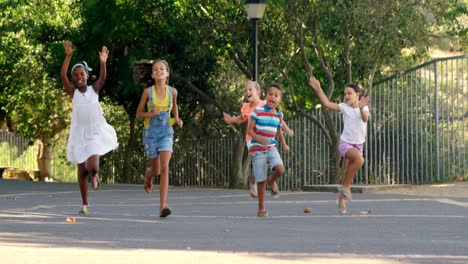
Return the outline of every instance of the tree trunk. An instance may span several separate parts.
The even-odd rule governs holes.
[[[330,163],[330,172],[329,178],[330,180],[330,184],[338,184],[342,181],[344,173],[344,163],[338,149],[339,139],[339,135],[336,129],[336,125],[332,118],[331,110],[323,109],[324,118],[326,127],[328,131],[330,137],[330,141],[328,143],[330,150],[330,157],[329,155]]]
[[[245,135],[240,133],[234,136],[233,157],[230,172],[230,180],[229,187],[232,188],[240,188],[242,184],[244,175],[243,172],[243,160],[245,145]]]
[[[51,177],[51,152],[50,145],[40,140],[37,140],[37,149],[38,147],[37,156],[37,163],[39,170],[40,180],[42,180],[48,177]]]

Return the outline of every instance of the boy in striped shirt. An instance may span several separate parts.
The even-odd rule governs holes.
[[[271,189],[271,193],[275,198],[279,198],[279,190],[276,181],[284,172],[284,168],[283,163],[276,146],[277,142],[275,138],[277,133],[285,153],[289,153],[289,147],[286,143],[281,129],[281,125],[283,121],[283,113],[277,107],[282,100],[283,90],[279,84],[273,83],[268,88],[266,94],[266,104],[255,109],[251,115],[248,127],[248,133],[252,138],[251,145],[249,149],[249,153],[252,157],[253,171],[257,182],[259,206],[257,216],[262,217],[268,216],[264,203],[267,180]],[[273,173],[268,179],[267,174],[267,167],[268,163],[273,170]]]

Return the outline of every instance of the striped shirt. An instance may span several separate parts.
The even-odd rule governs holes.
[[[256,122],[254,129],[255,133],[262,138],[266,139],[269,143],[267,147],[263,145],[254,139],[251,140],[252,145],[249,149],[249,153],[263,151],[265,151],[277,144],[275,138],[277,131],[277,129],[281,128],[281,123],[283,119],[283,113],[278,109],[276,109],[276,113],[273,113],[273,109],[272,109],[267,105],[256,107],[250,117],[251,119]]]

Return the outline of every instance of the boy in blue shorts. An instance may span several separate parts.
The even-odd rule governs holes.
[[[268,216],[264,203],[267,180],[271,189],[271,193],[275,198],[279,197],[279,189],[276,180],[283,175],[284,171],[283,163],[276,146],[277,142],[275,139],[277,132],[285,154],[289,152],[289,147],[286,143],[281,130],[281,125],[283,121],[283,113],[277,107],[282,100],[283,90],[279,84],[273,83],[268,88],[266,94],[266,105],[255,108],[251,115],[247,132],[252,138],[251,145],[249,148],[249,153],[252,157],[253,171],[257,182],[258,192],[258,199],[259,205],[257,215],[259,217],[264,217]],[[273,170],[273,174],[268,179],[267,174],[267,167],[268,163]]]

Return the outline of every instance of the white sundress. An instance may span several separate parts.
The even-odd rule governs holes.
[[[118,147],[117,135],[113,127],[108,124],[103,115],[102,109],[99,103],[99,96],[94,90],[92,86],[88,86],[86,92],[82,93],[76,88],[72,101],[73,105],[69,137],[67,147],[67,157],[68,161],[78,164],[85,162],[91,155],[103,155],[112,150]]]

